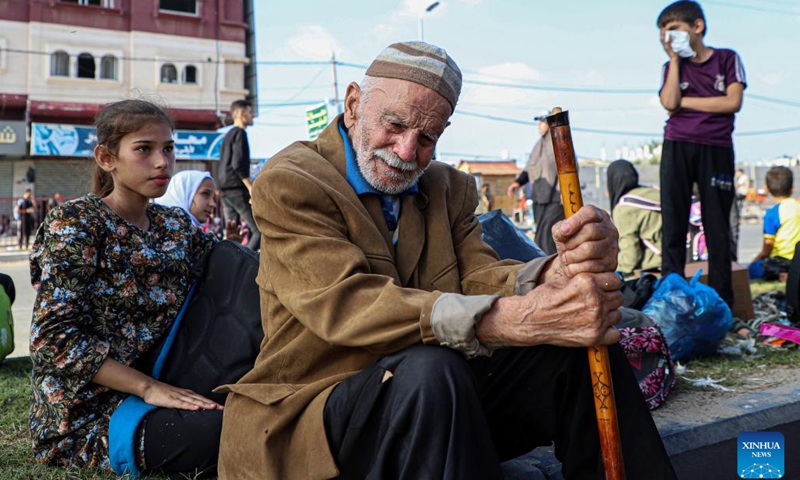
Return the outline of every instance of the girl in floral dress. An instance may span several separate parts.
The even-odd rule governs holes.
[[[143,100],[127,100],[107,105],[96,119],[98,143],[94,150],[95,170],[93,193],[53,208],[38,232],[30,259],[32,282],[37,291],[31,330],[32,388],[30,427],[37,461],[62,466],[97,467],[137,477],[141,472],[158,472],[181,478],[183,474],[206,476],[215,474],[223,407],[197,393],[168,385],[135,368],[136,362],[167,335],[190,289],[190,266],[213,246],[215,239],[194,226],[188,214],[180,209],[154,204],[149,201],[165,194],[175,163],[171,120],[159,107]]]

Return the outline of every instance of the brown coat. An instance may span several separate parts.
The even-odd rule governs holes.
[[[308,480],[334,478],[339,474],[327,444],[322,411],[332,387],[385,355],[419,343],[437,343],[430,324],[431,307],[442,292],[513,295],[519,263],[498,260],[496,254],[480,239],[481,231],[476,217],[477,189],[472,177],[434,160],[419,182],[419,194],[402,198],[398,245],[393,248],[377,195],[357,196],[346,180],[345,153],[337,119],[314,142],[296,142],[273,157],[256,180],[253,190],[253,212],[262,235],[260,270],[257,279],[260,288],[263,325],[266,336],[254,368],[236,384],[223,387],[230,392],[225,406],[219,469],[221,479],[253,479]]]

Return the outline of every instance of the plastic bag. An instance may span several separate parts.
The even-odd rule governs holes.
[[[478,219],[482,225],[483,233],[482,239],[493,248],[501,259],[511,259],[526,262],[546,255],[535,243],[513,224],[509,218],[500,210],[496,210],[480,215]]]
[[[673,272],[660,280],[653,295],[643,309],[643,313],[651,317],[662,329],[674,361],[684,361],[713,354],[732,325],[732,314],[730,308],[712,288],[699,282],[703,270],[699,270],[690,282]]]

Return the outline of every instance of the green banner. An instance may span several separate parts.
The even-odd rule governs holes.
[[[317,138],[322,131],[329,123],[327,106],[324,102],[318,105],[306,110],[306,118],[309,140],[313,140]]]

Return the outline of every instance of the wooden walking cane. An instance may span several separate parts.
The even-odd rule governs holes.
[[[588,348],[589,366],[593,386],[594,400],[606,480],[625,480],[625,475],[611,371],[607,347],[602,345]],[[580,184],[577,171],[575,154],[567,112],[562,112],[561,108],[555,107],[547,118],[554,149],[565,217],[569,218],[583,206]]]

